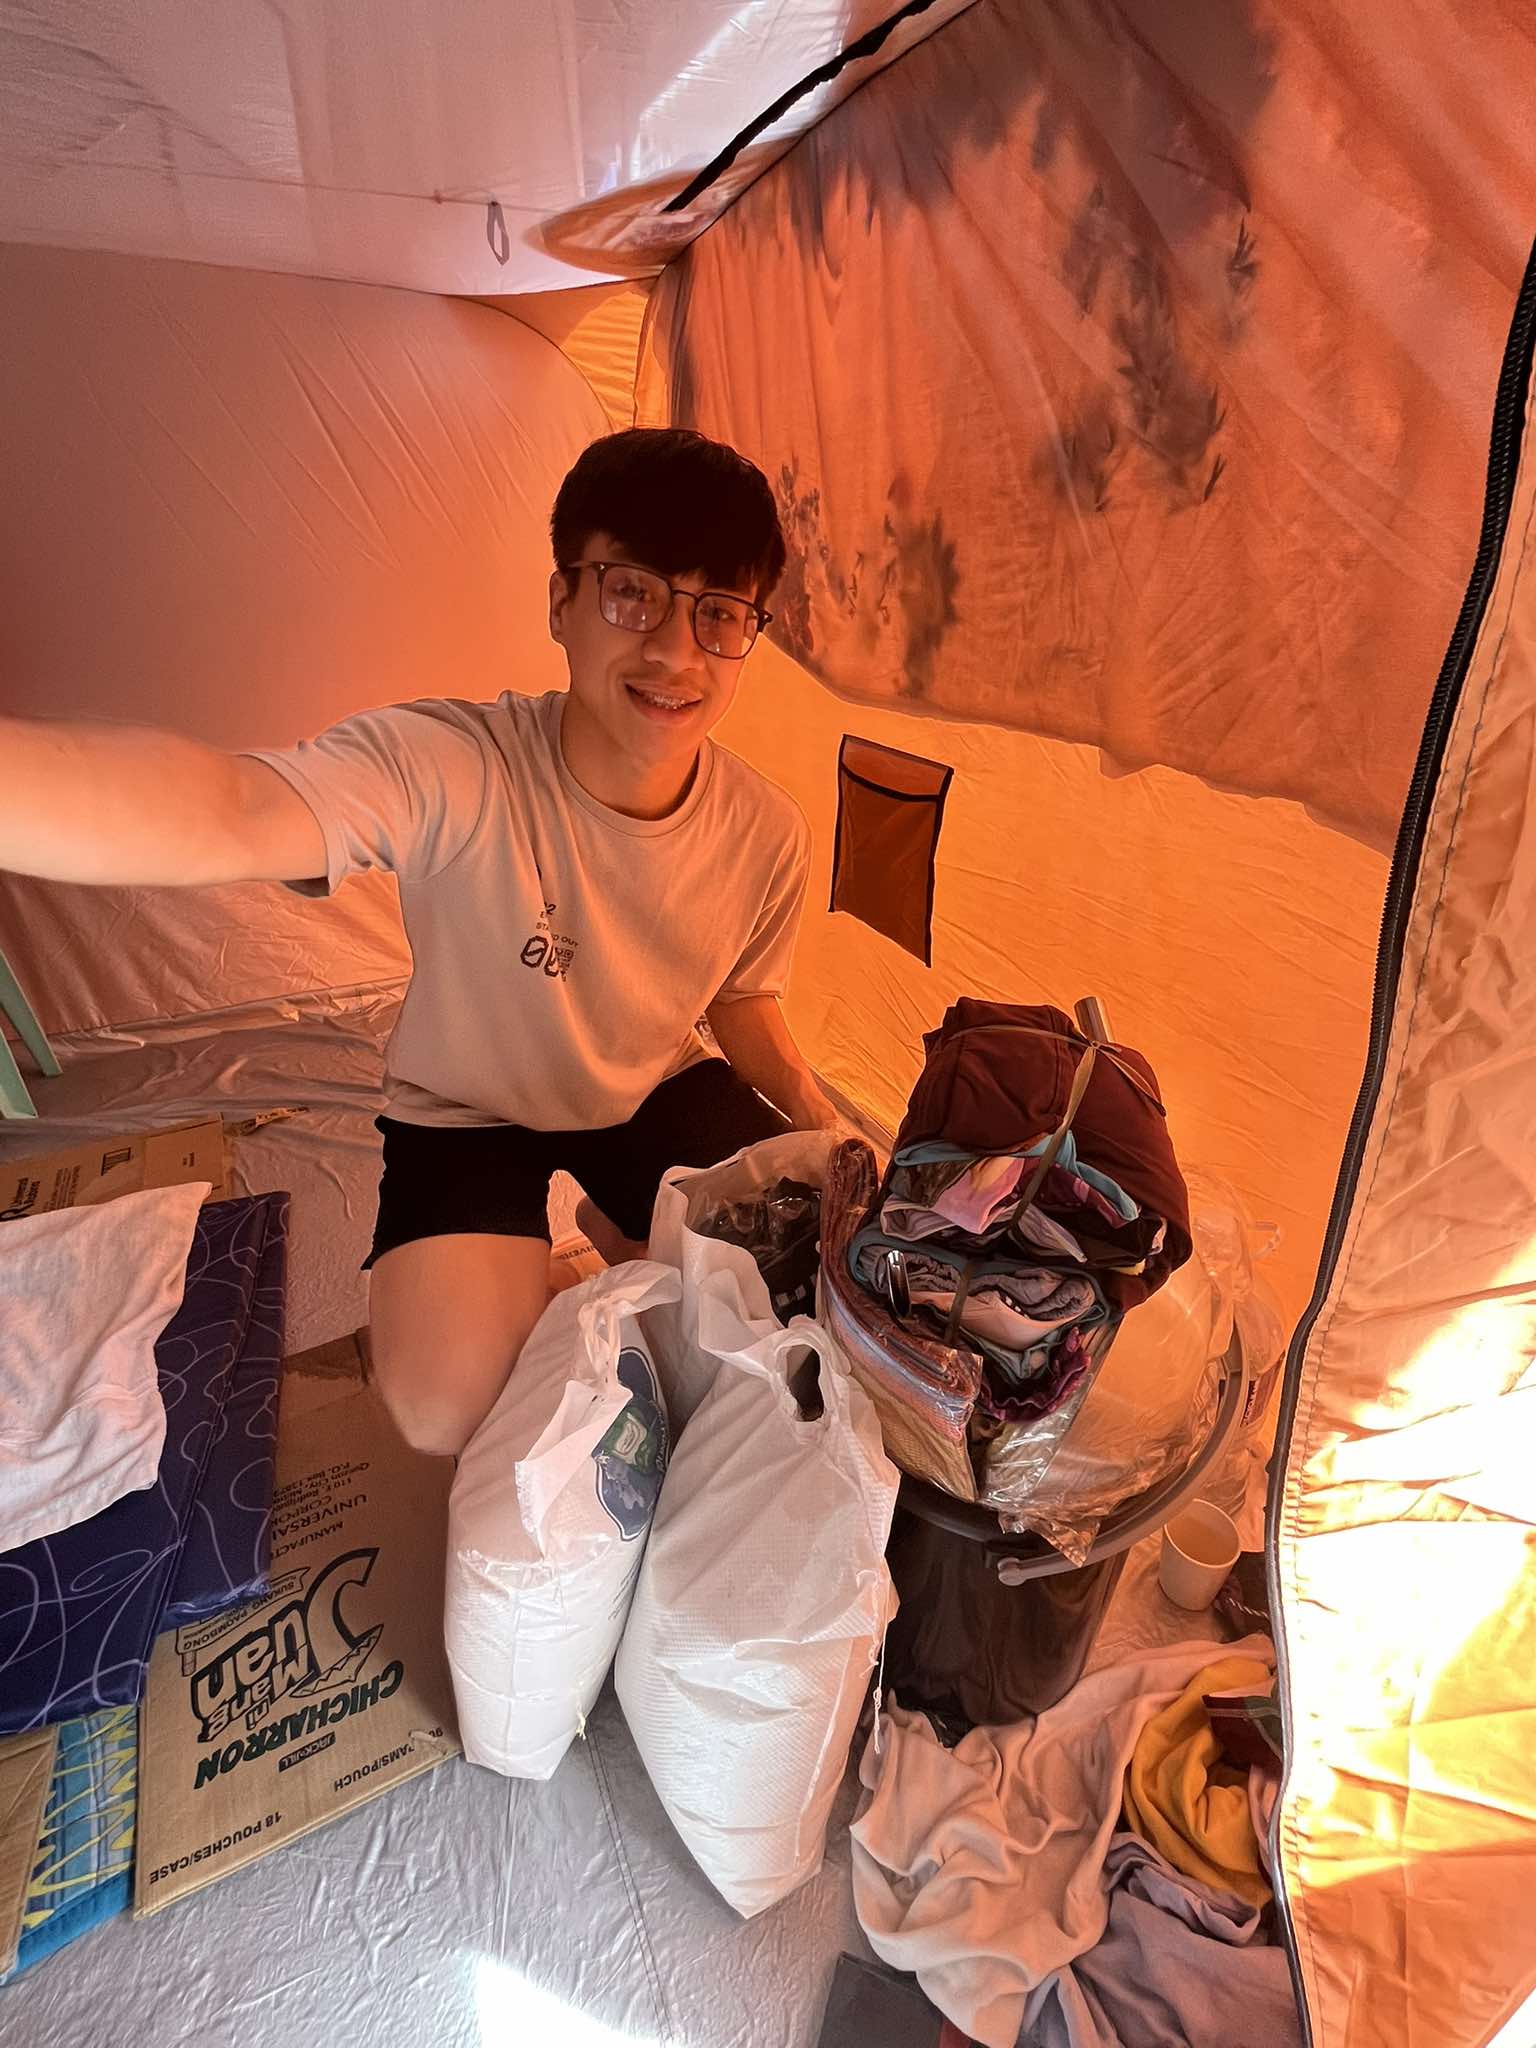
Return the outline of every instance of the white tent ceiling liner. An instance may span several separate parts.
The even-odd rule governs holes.
[[[552,0],[538,6],[485,0],[235,0],[211,8],[189,0],[4,0],[0,7],[0,239],[182,258],[468,295],[554,289],[653,270],[719,212],[731,196],[860,83],[970,3],[940,0],[899,27],[879,51],[796,103],[694,207],[657,222],[659,209],[780,96],[895,11],[885,0],[671,0]],[[501,222],[488,234],[489,202],[496,202]]]

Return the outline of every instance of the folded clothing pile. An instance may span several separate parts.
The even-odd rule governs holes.
[[[1123,1820],[1174,1868],[1203,1885],[1260,1909],[1270,1902],[1268,1822],[1280,1781],[1282,1743],[1272,1661],[1234,1655],[1205,1667],[1140,1732],[1126,1772],[1123,1790]]]
[[[9,1321],[0,1362],[0,1439],[39,1441],[38,1367],[52,1353],[75,1398],[44,1418],[56,1470],[74,1475],[52,1507],[29,1508],[33,1535],[0,1555],[0,1734],[35,1728],[140,1699],[153,1638],[162,1629],[214,1613],[267,1590],[285,1273],[287,1195],[271,1194],[197,1206],[206,1188],[158,1190],[36,1220],[50,1226],[50,1256],[42,1259],[24,1221],[0,1230],[0,1289],[24,1269],[30,1334],[20,1342],[21,1317]],[[178,1288],[144,1288],[140,1265],[122,1249],[138,1243],[146,1216],[160,1261],[179,1224],[190,1224]],[[67,1241],[95,1241],[105,1229],[87,1288]],[[144,1443],[158,1439],[153,1463],[144,1460]]]
[[[883,1181],[873,1188],[873,1162],[847,1146],[835,1157],[828,1181],[824,1268],[834,1325],[876,1401],[893,1455],[910,1470],[961,1496],[1016,1512],[1043,1478],[1126,1311],[1147,1300],[1191,1255],[1189,1204],[1152,1070],[1137,1052],[1091,1039],[1061,1011],[961,1000],[925,1040],[927,1055]]]
[[[1194,1254],[1158,1292],[1126,1315],[1072,1425],[1023,1507],[999,1511],[1009,1533],[1037,1532],[1076,1565],[1086,1561],[1105,1518],[1133,1497],[1185,1470],[1211,1435],[1229,1375],[1240,1365],[1249,1375],[1249,1398],[1237,1426],[1243,1434],[1225,1469],[1254,1471],[1252,1452],[1285,1350],[1286,1325],[1254,1263],[1277,1241],[1272,1226],[1254,1225],[1234,1189],[1197,1168],[1187,1172]],[[1006,1501],[1014,1492],[1006,1453],[993,1444],[987,1462],[988,1498]]]

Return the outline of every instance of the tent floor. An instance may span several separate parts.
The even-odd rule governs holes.
[[[141,1923],[122,1916],[0,1990],[0,2040],[42,2048],[136,2040],[151,2048],[186,2042],[328,2048],[339,2039],[374,2039],[452,2048],[814,2048],[838,1954],[867,1951],[853,1914],[847,1829],[857,1789],[850,1767],[819,1876],[773,1912],[745,1925],[714,1893],[669,1827],[610,1692],[549,1784],[511,1783],[456,1760]],[[18,1158],[94,1135],[219,1115],[234,1126],[273,1111],[295,1112],[231,1139],[233,1191],[291,1190],[290,1354],[347,1334],[366,1321],[366,1281],[358,1269],[370,1239],[377,1174],[380,1053],[399,993],[386,989],[62,1042],[63,1076],[36,1088],[40,1122],[0,1129],[0,1158]],[[1156,1587],[1156,1539],[1133,1552],[1091,1659],[1091,1669],[1214,1625],[1166,1606]],[[572,1190],[556,1186],[556,1236],[570,1224]],[[322,1398],[318,1388],[290,1379],[284,1401]]]

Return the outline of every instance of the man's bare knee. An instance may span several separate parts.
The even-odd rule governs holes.
[[[548,1248],[542,1241],[471,1234],[414,1241],[381,1256],[371,1276],[370,1320],[374,1383],[403,1438],[415,1448],[434,1455],[459,1455],[499,1398],[525,1342],[549,1299]]]
[[[395,1379],[376,1383],[378,1392],[400,1436],[413,1449],[427,1455],[458,1457],[484,1417],[470,1412],[465,1404],[437,1399]]]

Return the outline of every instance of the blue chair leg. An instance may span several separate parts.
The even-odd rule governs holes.
[[[37,1113],[6,1038],[0,1033],[0,1118],[35,1118]]]
[[[0,1011],[8,1017],[35,1060],[42,1074],[47,1077],[57,1077],[61,1070],[44,1033],[4,954],[0,951]]]

